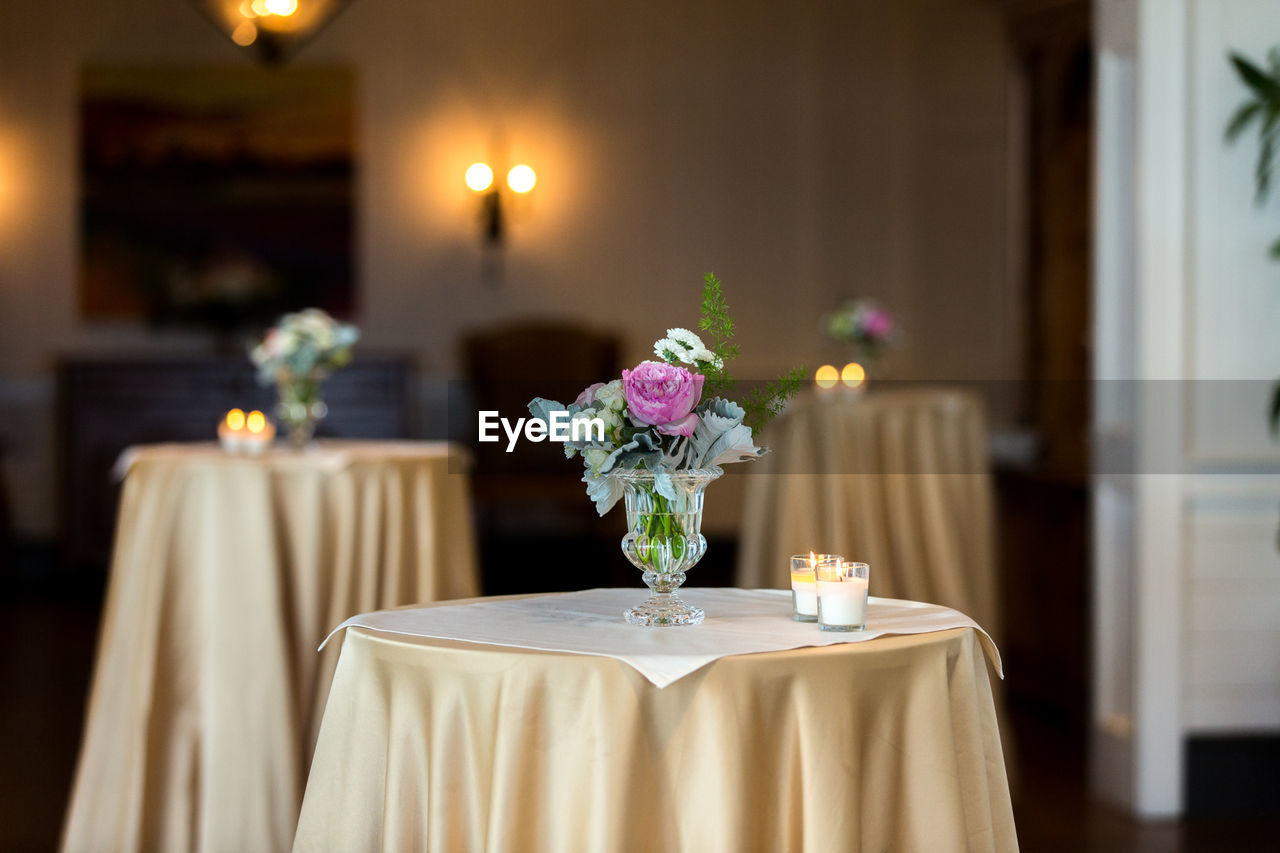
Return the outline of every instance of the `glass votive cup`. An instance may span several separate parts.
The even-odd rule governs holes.
[[[790,558],[790,574],[793,602],[793,620],[803,622],[818,622],[816,586],[816,572],[818,566],[837,566],[844,560],[840,555],[830,554],[810,554],[794,555]]]
[[[815,586],[819,627],[824,631],[846,632],[864,630],[866,625],[869,579],[869,565],[861,562],[841,562],[837,564],[817,567]]]

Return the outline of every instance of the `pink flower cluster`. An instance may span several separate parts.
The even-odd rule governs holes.
[[[890,313],[878,307],[873,307],[866,311],[862,319],[862,325],[865,335],[873,339],[883,339],[888,337],[893,330],[894,323]]]

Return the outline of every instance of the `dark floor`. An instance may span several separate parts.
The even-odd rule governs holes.
[[[1015,815],[1021,848],[1024,853],[1076,853],[1080,851],[1152,853],[1256,853],[1280,850],[1280,813],[1267,818],[1144,823],[1086,795],[1085,733],[1077,725],[1063,722],[1013,700],[1010,714],[1019,761],[1016,772]]]
[[[65,590],[42,589],[0,601],[0,829],[0,850],[18,853],[55,849],[74,765],[96,632],[97,602],[90,596],[69,595]],[[1241,822],[1221,821],[1143,825],[1084,796],[1083,732],[1015,701],[1011,718],[1017,738],[1020,782],[1015,808],[1022,849],[1031,853],[1094,851],[1139,851],[1143,853],[1213,853],[1279,850],[1280,819]]]
[[[55,851],[76,758],[97,631],[99,602],[91,598],[42,591],[0,601],[0,851]]]

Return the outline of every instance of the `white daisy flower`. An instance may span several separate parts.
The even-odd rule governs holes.
[[[705,345],[698,335],[686,329],[680,328],[667,329],[667,340],[672,340],[682,345],[684,349],[692,351],[705,349]]]
[[[718,370],[723,369],[723,360],[714,353],[704,347],[689,353],[690,362],[701,364],[709,364],[713,369]]]
[[[665,362],[684,361],[688,362],[685,356],[688,351],[683,344],[669,338],[663,338],[655,342],[654,347],[654,351],[658,358]]]

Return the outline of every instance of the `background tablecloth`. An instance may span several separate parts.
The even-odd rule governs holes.
[[[723,658],[661,690],[621,661],[603,657],[535,651],[353,630],[347,633],[320,734],[293,850],[298,851],[498,851],[634,850],[741,851],[1013,851],[1017,843],[987,670],[976,631],[964,629],[868,642]]]
[[[765,439],[773,451],[754,464],[747,484],[737,586],[790,589],[788,557],[813,550],[870,563],[872,595],[925,601],[950,607],[971,616],[1000,643],[1002,630],[994,539],[994,493],[986,450],[985,416],[980,399],[964,390],[920,388],[874,392],[857,399],[837,392],[800,399],[787,414],[772,425]]]
[[[444,444],[329,443],[312,452],[277,452],[259,459],[228,456],[209,446],[143,448],[130,454],[82,750],[63,842],[66,851],[262,851],[287,849],[292,840],[307,770],[339,646],[318,655],[314,649],[334,625],[353,613],[395,605],[475,595],[478,591],[465,455]]]

